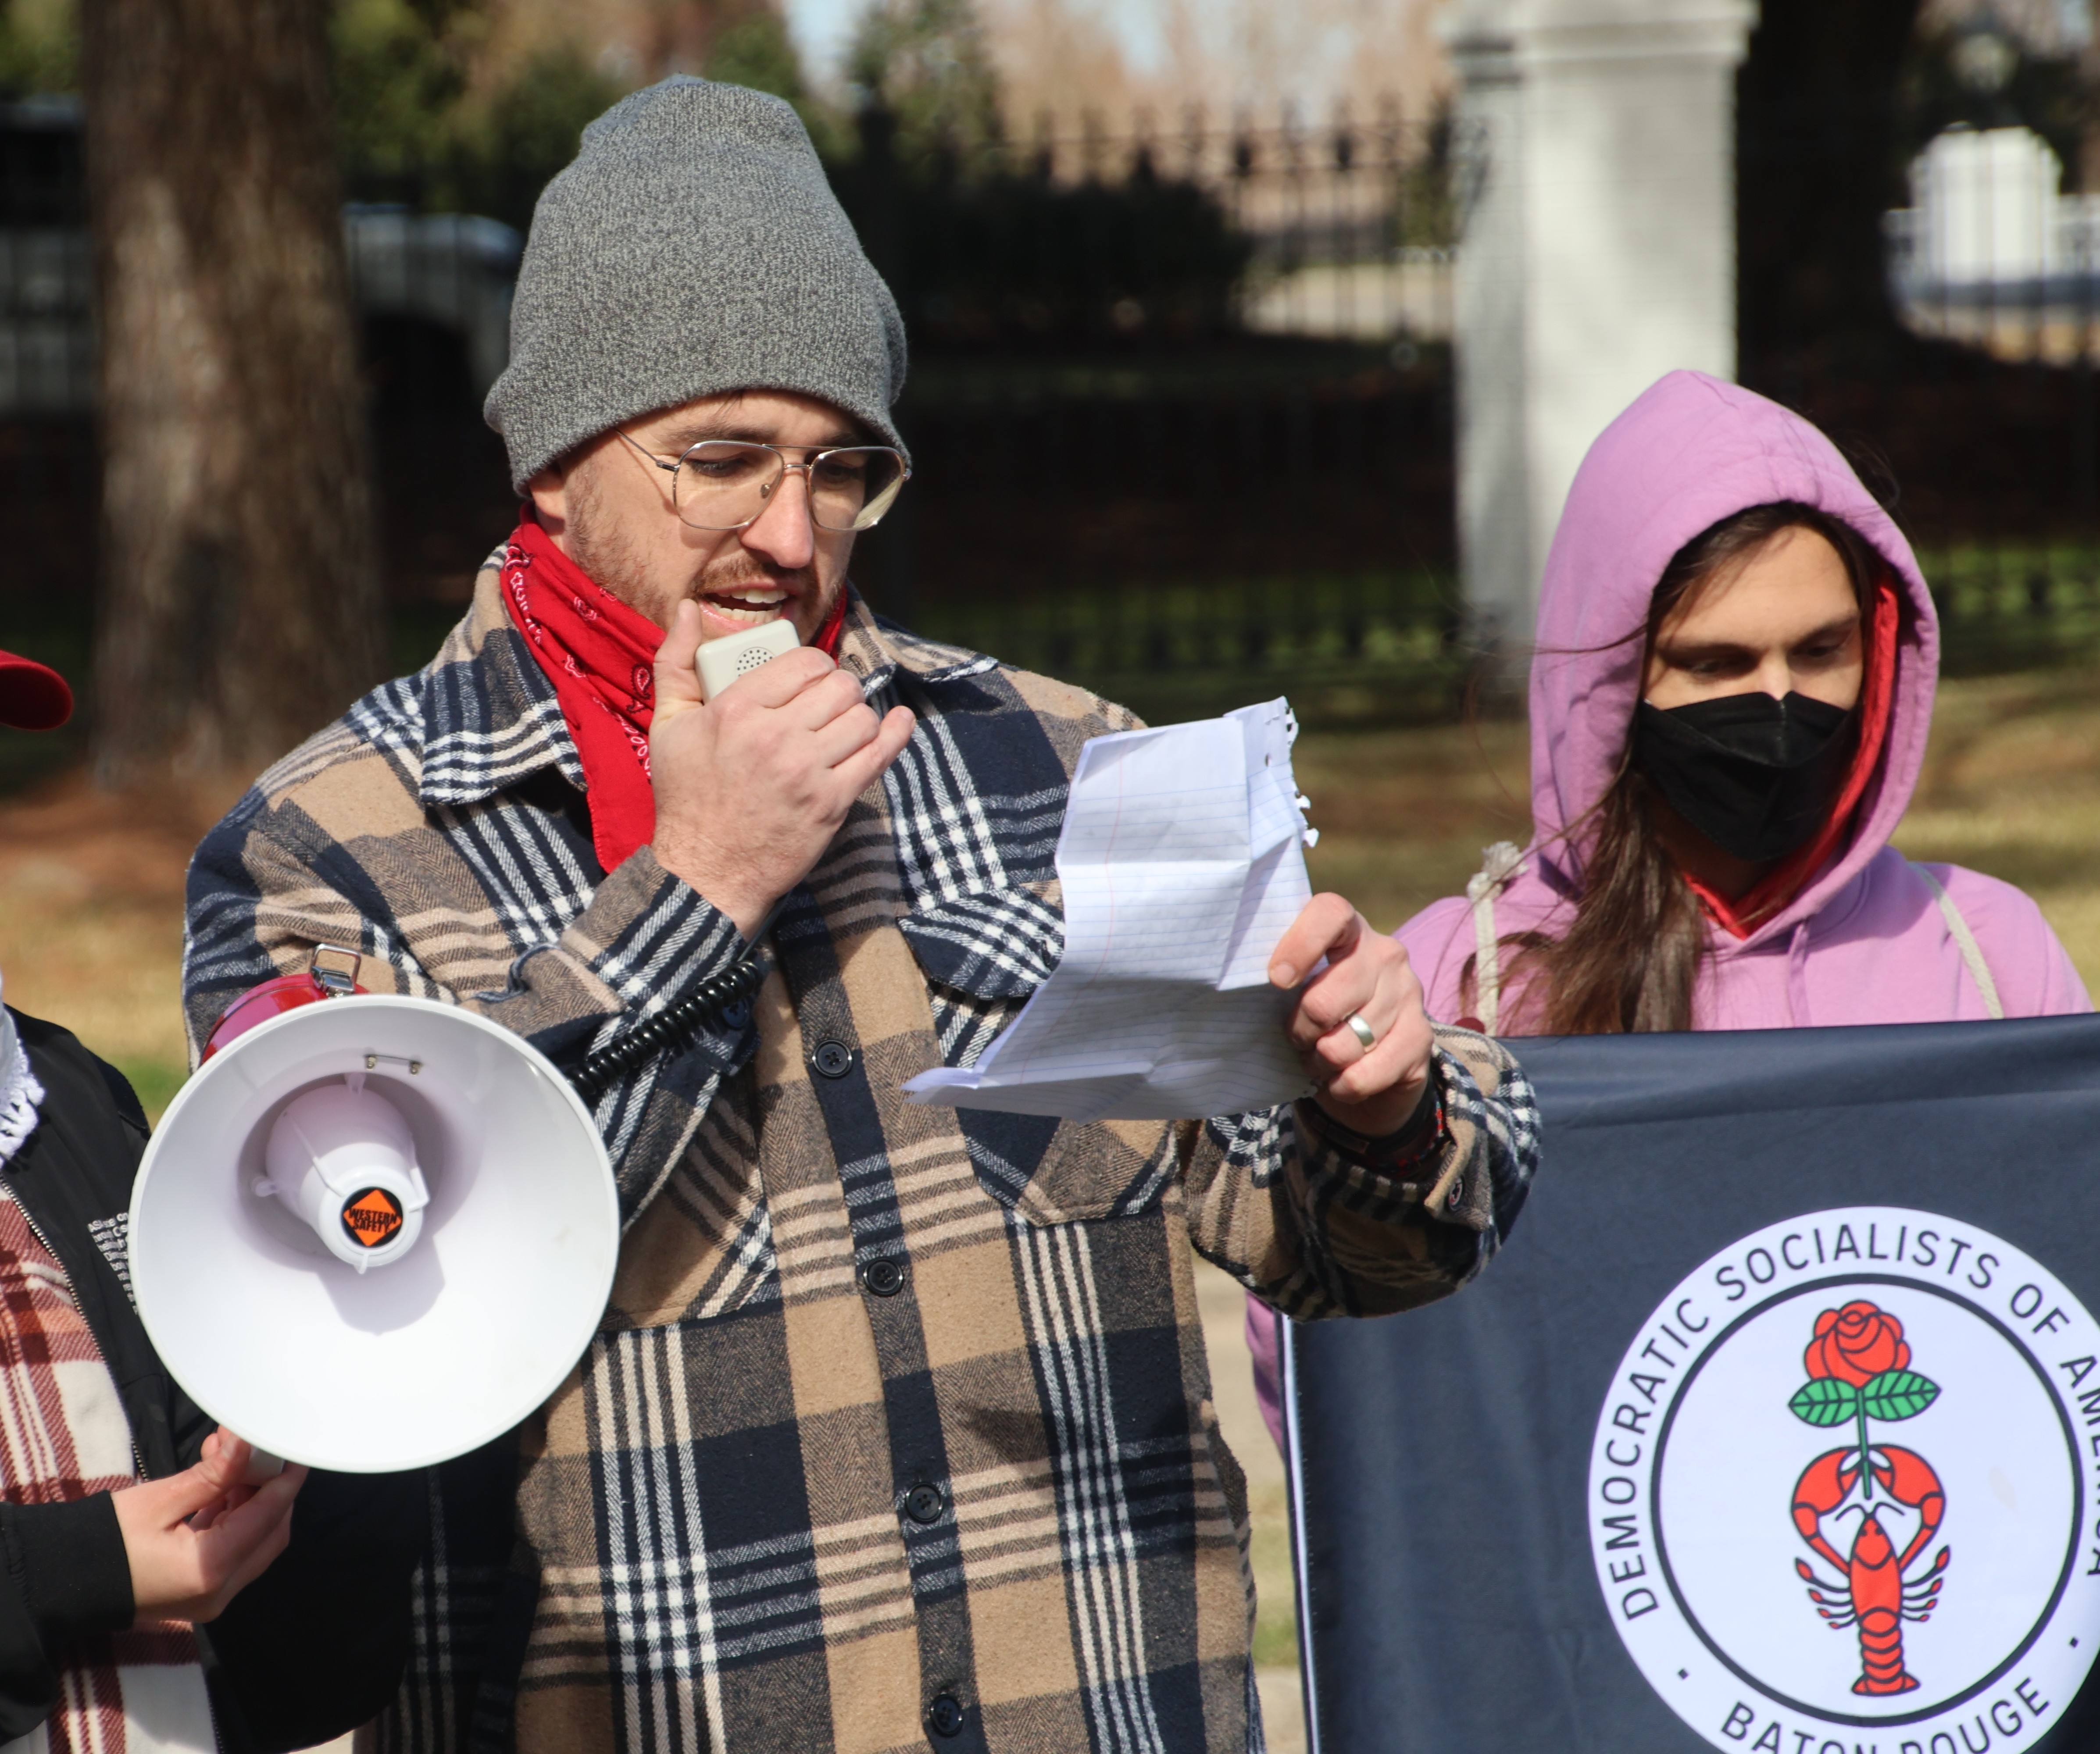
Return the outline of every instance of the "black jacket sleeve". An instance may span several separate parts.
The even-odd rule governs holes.
[[[426,1474],[350,1475],[316,1472],[310,1476],[295,1505],[291,1541],[285,1553],[201,1632],[216,1660],[213,1693],[223,1721],[231,1702],[257,1754],[309,1747],[353,1730],[377,1715],[398,1693],[410,1650],[410,1579],[424,1547],[429,1488]]]
[[[5,1557],[4,1576],[0,1576],[0,1739],[24,1735],[44,1721],[57,1697],[57,1675],[76,1641],[121,1629],[132,1623],[134,1606],[128,1559],[109,1494],[100,1492],[82,1500],[28,1505],[0,1505],[0,1551]]]

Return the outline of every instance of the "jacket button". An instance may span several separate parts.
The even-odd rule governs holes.
[[[877,1296],[885,1298],[894,1296],[903,1288],[906,1271],[898,1262],[891,1258],[877,1258],[865,1263],[859,1273],[865,1289]]]
[[[843,1077],[851,1069],[854,1060],[854,1051],[845,1044],[836,1040],[827,1039],[820,1042],[811,1057],[813,1065],[819,1073],[827,1078],[835,1079]]]
[[[940,1519],[946,1508],[943,1495],[938,1488],[930,1484],[922,1483],[911,1488],[905,1498],[905,1509],[912,1520],[922,1524],[930,1524]]]
[[[964,1707],[952,1695],[943,1694],[935,1697],[927,1709],[926,1720],[929,1727],[935,1734],[944,1738],[951,1738],[960,1734],[964,1726],[965,1714]]]

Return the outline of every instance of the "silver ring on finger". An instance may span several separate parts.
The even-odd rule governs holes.
[[[1379,1038],[1377,1033],[1359,1013],[1352,1013],[1344,1020],[1345,1025],[1357,1039],[1363,1053],[1366,1055],[1374,1049]]]

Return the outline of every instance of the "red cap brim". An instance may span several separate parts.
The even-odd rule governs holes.
[[[63,676],[46,665],[15,654],[0,651],[0,725],[29,731],[47,731],[64,724],[72,713],[74,697]]]

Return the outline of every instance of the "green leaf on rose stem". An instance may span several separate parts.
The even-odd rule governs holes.
[[[1940,1391],[1937,1385],[1922,1376],[1905,1368],[1886,1371],[1871,1380],[1860,1392],[1866,1413],[1872,1419],[1900,1421],[1921,1413],[1936,1399]]]
[[[1789,1400],[1789,1409],[1798,1417],[1816,1427],[1832,1427],[1856,1417],[1860,1393],[1852,1385],[1834,1378],[1818,1378],[1805,1383]]]

